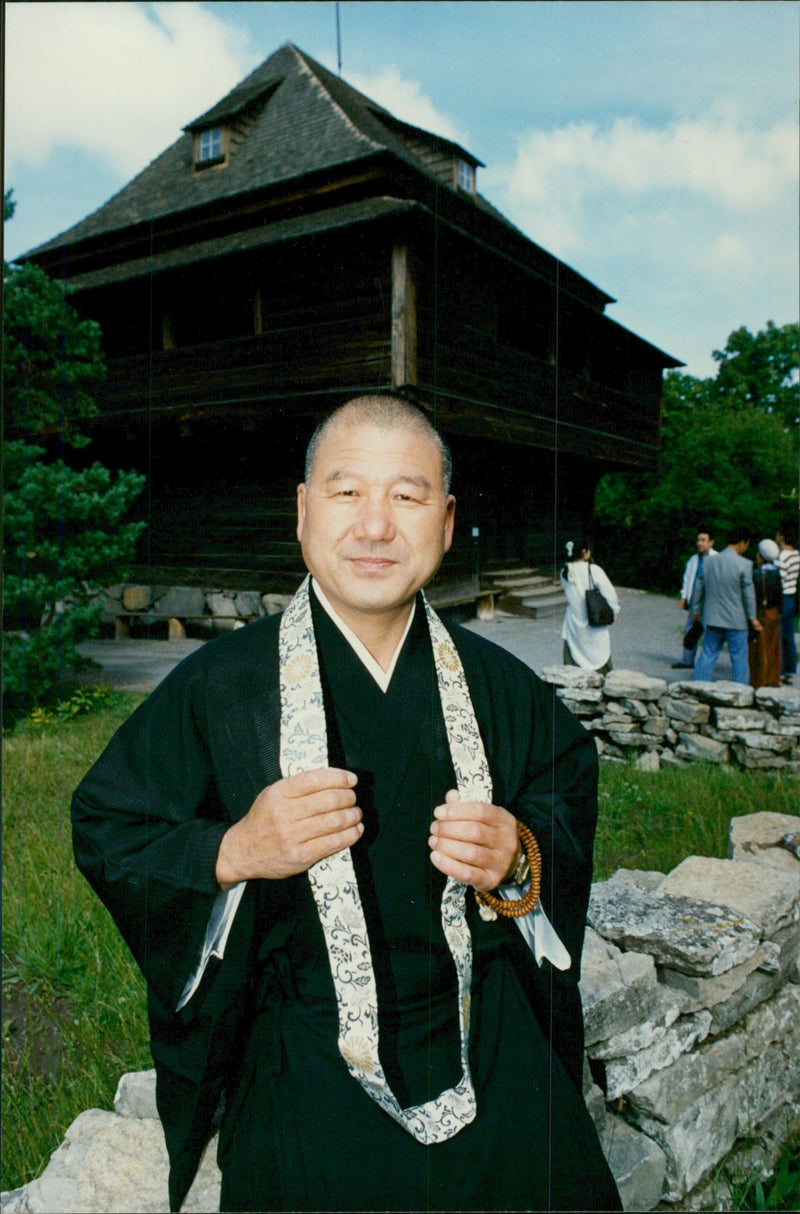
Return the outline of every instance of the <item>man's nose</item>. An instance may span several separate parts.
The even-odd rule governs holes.
[[[358,516],[357,533],[364,538],[371,541],[388,540],[393,538],[395,530],[394,523],[388,503],[382,499],[374,499],[368,498],[364,502]]]

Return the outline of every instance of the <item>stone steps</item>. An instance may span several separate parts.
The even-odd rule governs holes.
[[[559,614],[565,609],[565,599],[559,583],[537,569],[525,567],[517,567],[493,571],[486,574],[493,587],[499,592],[495,605],[500,611],[529,618],[540,619]]]

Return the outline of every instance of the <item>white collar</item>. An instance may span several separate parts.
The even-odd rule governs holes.
[[[360,639],[336,612],[318,583],[312,579],[311,584],[318,601],[332,621],[337,627],[384,693],[388,690],[399,655],[409,632],[416,608],[416,599],[412,605],[405,628],[396,648],[388,668],[384,670]]]

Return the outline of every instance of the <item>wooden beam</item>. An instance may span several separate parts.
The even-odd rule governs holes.
[[[392,323],[391,346],[392,386],[417,383],[417,343],[416,278],[409,250],[406,245],[396,245],[392,253]]]

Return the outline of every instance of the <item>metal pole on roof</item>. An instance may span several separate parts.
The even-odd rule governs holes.
[[[341,78],[342,70],[341,45],[340,22],[340,6],[338,0],[335,4],[336,22],[337,54],[338,70],[338,74]]]

